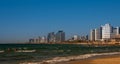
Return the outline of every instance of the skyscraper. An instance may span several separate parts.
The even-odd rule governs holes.
[[[109,24],[104,24],[106,25],[102,26],[99,28],[91,30],[90,35],[90,40],[95,41],[99,40],[103,40],[104,41],[109,40],[116,36],[120,35],[120,27],[116,27],[116,28],[113,27]]]
[[[29,39],[29,43],[31,44],[34,43],[34,39]]]
[[[48,32],[48,36],[47,39],[48,43],[55,43],[55,33],[53,32],[49,33]]]
[[[94,29],[90,31],[90,39],[91,41],[95,41],[95,30]]]
[[[116,34],[117,36],[117,28],[112,27],[112,29],[111,38],[115,36]]]
[[[112,30],[112,26],[109,24],[104,24],[106,25],[102,26],[102,38],[103,40],[107,40],[111,38]]]
[[[111,37],[112,38],[120,34],[120,28],[118,27],[114,28],[112,28],[112,32]]]
[[[98,27],[100,28],[95,29],[95,40],[101,40],[102,38],[102,27]]]
[[[116,27],[117,31],[117,35],[119,35],[120,33],[120,27]]]
[[[56,42],[59,43],[66,41],[65,40],[65,32],[64,32],[61,30],[57,32],[56,35]]]
[[[40,43],[46,43],[47,41],[46,37],[44,35],[42,38],[41,36]]]
[[[73,38],[73,40],[79,40],[79,36],[78,35],[74,35]]]

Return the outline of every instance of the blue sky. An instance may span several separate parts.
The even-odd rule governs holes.
[[[0,43],[4,43],[21,42],[25,42],[30,38],[35,38],[35,37],[47,35],[48,32],[56,32],[59,30],[63,30],[66,32],[66,36],[67,38],[75,34],[83,35],[88,34],[90,29],[96,28],[100,26],[106,24],[104,23],[109,23],[114,26],[120,26],[120,0],[0,0]]]

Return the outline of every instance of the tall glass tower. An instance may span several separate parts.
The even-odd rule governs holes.
[[[56,42],[59,43],[66,41],[65,40],[65,32],[64,32],[61,30],[57,32],[56,35]]]

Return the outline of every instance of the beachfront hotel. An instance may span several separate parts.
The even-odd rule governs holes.
[[[90,40],[93,41],[108,41],[114,38],[115,37],[120,35],[120,27],[117,27],[115,28],[109,24],[105,24],[105,25],[95,29],[92,29],[90,32]]]

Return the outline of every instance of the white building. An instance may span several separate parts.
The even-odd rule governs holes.
[[[111,38],[112,30],[112,26],[109,24],[104,24],[106,25],[102,26],[102,38],[103,40],[107,40]]]
[[[47,41],[46,37],[44,36],[42,37],[41,38],[40,43],[46,43]]]
[[[73,40],[79,40],[79,36],[78,35],[74,35],[73,38]]]
[[[102,26],[99,28],[91,30],[90,35],[90,40],[95,41],[100,40],[104,40],[102,41],[106,40],[109,40],[115,36],[120,35],[120,27],[116,27],[116,28],[113,27],[109,24],[104,24],[106,25]]]

